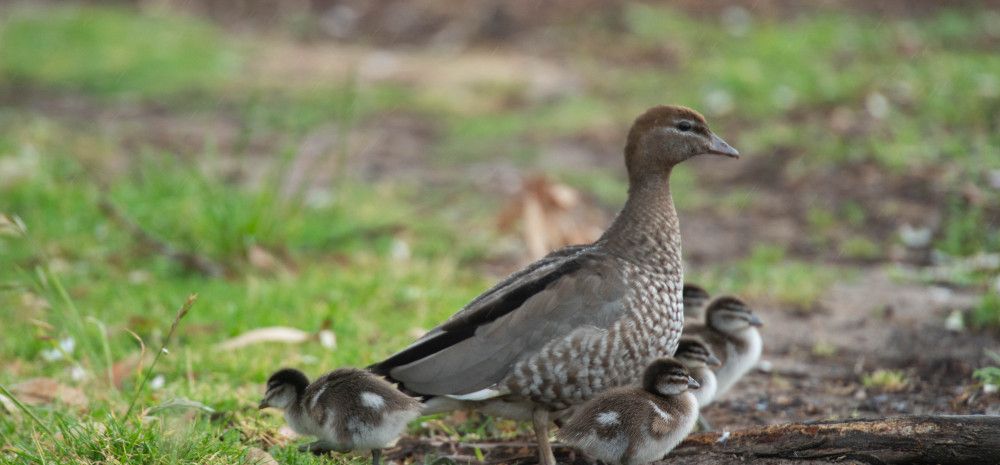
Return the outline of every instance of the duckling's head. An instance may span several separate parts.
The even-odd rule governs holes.
[[[670,358],[662,358],[655,361],[646,368],[643,378],[643,389],[651,393],[666,396],[670,396],[680,394],[689,389],[696,389],[700,387],[699,383],[691,377],[686,367],[676,359]]]
[[[305,374],[298,370],[289,368],[285,368],[276,372],[269,377],[264,398],[259,405],[259,409],[270,407],[281,409],[286,409],[292,405],[304,392],[309,383],[309,381]]]
[[[697,155],[712,154],[738,158],[739,152],[715,134],[711,132],[703,116],[692,109],[680,106],[656,106],[648,110],[636,119],[629,132],[625,149],[626,164],[631,183],[651,176],[658,177],[664,174],[668,174],[675,165]]]
[[[722,365],[720,361],[706,343],[701,338],[695,337],[682,337],[674,356],[679,361],[686,366],[691,368]]]
[[[710,294],[705,289],[698,285],[685,283],[683,287],[683,303],[686,311],[689,307],[696,308],[703,306],[710,298]]]
[[[735,334],[750,328],[762,326],[763,322],[745,303],[737,298],[728,296],[719,298],[711,302],[706,311],[706,322],[709,327],[723,333],[730,334]]]

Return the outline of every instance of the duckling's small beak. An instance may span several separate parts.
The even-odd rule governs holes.
[[[712,154],[722,155],[734,158],[739,158],[739,152],[722,139],[713,133],[712,132],[709,148],[709,153]]]
[[[260,402],[258,406],[258,410],[262,410],[268,407],[269,406],[267,403],[266,399]]]
[[[706,363],[710,366],[721,366],[722,364],[721,360],[718,359],[714,354],[710,354],[706,361]]]
[[[753,314],[750,316],[749,323],[750,325],[755,327],[759,327],[763,326],[763,322],[757,315]]]
[[[689,376],[688,379],[688,388],[691,389],[696,389],[700,388],[700,383],[697,382],[694,378]]]

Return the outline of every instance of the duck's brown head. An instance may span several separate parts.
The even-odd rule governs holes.
[[[651,175],[667,174],[677,164],[697,155],[710,154],[739,158],[739,152],[710,130],[703,116],[690,108],[679,106],[657,106],[648,110],[637,118],[629,132],[625,150],[626,165],[629,173],[630,181],[636,181]]]

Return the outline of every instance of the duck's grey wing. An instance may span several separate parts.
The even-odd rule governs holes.
[[[502,380],[518,360],[539,350],[547,343],[565,337],[575,330],[585,328],[607,329],[625,313],[624,298],[628,289],[614,259],[593,250],[581,249],[581,251],[561,256],[550,256],[528,267],[527,271],[517,274],[517,279],[508,279],[473,301],[447,321],[404,350],[369,368],[400,383],[409,391],[425,395],[461,395],[489,387]]]

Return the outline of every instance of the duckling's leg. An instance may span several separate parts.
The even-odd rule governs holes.
[[[557,465],[549,442],[549,412],[542,407],[536,407],[533,412],[533,427],[538,445],[539,465]]]
[[[372,449],[372,464],[375,465],[380,465],[381,453],[381,449]]]
[[[301,445],[299,448],[299,452],[310,452],[316,455],[321,455],[332,451],[339,452],[348,452],[350,449],[345,448],[334,443],[322,440],[318,440],[308,444]]]
[[[712,427],[708,421],[706,420],[704,416],[699,414],[698,421],[697,419],[698,425],[703,432],[708,432],[712,431]]]
[[[333,450],[332,445],[321,440],[310,443],[304,444],[299,447],[299,452],[310,452],[314,454],[319,455]]]

